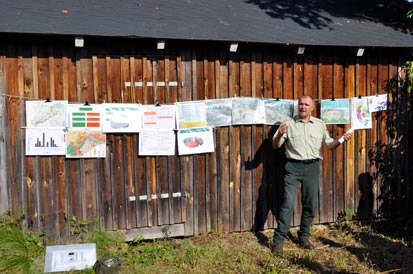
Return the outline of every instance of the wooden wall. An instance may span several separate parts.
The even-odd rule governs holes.
[[[385,215],[390,216],[406,213],[411,203],[409,181],[409,145],[410,97],[404,92],[400,77],[403,58],[395,50],[367,49],[363,57],[355,57],[355,49],[322,47],[306,48],[305,55],[297,55],[293,47],[249,45],[240,46],[238,53],[230,53],[224,44],[185,42],[176,41],[167,44],[167,50],[155,50],[155,42],[135,40],[86,39],[84,48],[74,48],[72,40],[64,38],[40,38],[10,37],[0,42],[0,209],[23,217],[24,224],[32,230],[45,233],[48,237],[63,242],[69,240],[74,227],[84,220],[99,220],[103,229],[124,231],[130,240],[139,233],[149,237],[161,237],[166,233],[172,236],[215,232],[222,233],[275,227],[282,186],[282,167],[285,160],[282,150],[272,150],[270,139],[277,127],[263,125],[223,127],[214,129],[215,139],[215,152],[200,155],[163,157],[140,157],[137,152],[138,134],[109,134],[107,138],[107,157],[103,159],[66,159],[62,156],[25,157],[25,101],[35,99],[67,100],[71,103],[136,102],[144,104],[165,103],[242,96],[288,99],[296,99],[305,92],[317,99],[342,98],[389,93],[389,110],[374,114],[373,129],[356,132],[352,140],[334,151],[324,150],[317,216],[314,223],[334,222],[340,213],[352,208],[361,219]],[[327,126],[332,136],[340,136],[349,126]],[[299,224],[299,198],[293,225]],[[163,87],[156,82],[166,82]],[[172,81],[179,85],[168,85]]]

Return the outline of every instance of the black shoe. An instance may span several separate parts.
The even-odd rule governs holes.
[[[283,252],[283,242],[279,243],[273,243],[272,247],[271,249],[272,253],[278,254],[282,254]]]
[[[300,240],[299,245],[301,247],[305,249],[312,250],[315,248],[313,244],[308,240],[310,239],[302,239],[304,240]]]

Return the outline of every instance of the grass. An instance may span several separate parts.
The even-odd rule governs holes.
[[[413,234],[410,230],[412,222],[405,220],[375,221],[365,224],[359,222],[342,220],[332,225],[321,225],[313,226],[313,233],[312,240],[317,249],[309,251],[298,248],[296,229],[292,229],[290,239],[285,242],[285,250],[283,254],[279,255],[272,254],[269,247],[272,237],[272,231],[266,231],[256,234],[249,232],[225,234],[208,234],[186,238],[173,238],[153,240],[144,240],[138,237],[131,243],[125,243],[120,235],[115,233],[102,232],[95,229],[85,238],[85,242],[96,242],[98,258],[111,256],[120,258],[122,264],[120,273],[260,273],[264,274],[277,273],[413,273],[413,260],[410,259],[413,254]],[[10,254],[18,254],[19,264],[12,263],[8,273],[42,273],[44,256],[44,246],[39,245],[39,240],[30,241],[30,236],[16,229],[7,240],[18,244],[8,245]],[[71,271],[71,273],[94,273],[93,270]],[[1,252],[4,250],[1,244]],[[0,257],[4,259],[2,252]],[[8,259],[9,262],[16,262]]]

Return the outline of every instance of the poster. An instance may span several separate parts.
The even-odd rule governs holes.
[[[66,136],[66,158],[106,158],[106,135],[101,131],[96,130],[74,129],[69,129]]]
[[[372,126],[372,120],[371,113],[369,110],[368,105],[368,101],[367,97],[353,97],[351,100],[351,126],[354,130],[361,129],[370,129]]]
[[[207,125],[210,126],[219,127],[224,126],[228,126],[232,125],[232,99],[230,98],[228,99],[223,99],[207,100],[206,103],[206,109]]]
[[[104,117],[102,122],[103,126],[103,132],[110,133],[135,133],[140,131],[142,127],[142,121],[141,108],[140,104],[126,104],[105,103],[103,106],[103,117]]]
[[[264,99],[265,115],[265,124],[273,125],[278,124],[280,124],[289,119],[292,117],[293,108],[295,103],[291,100],[286,100],[268,99]]]
[[[178,129],[187,128],[205,127],[207,125],[206,112],[206,105],[205,101],[195,101],[192,102],[177,103],[176,108],[177,106],[176,115],[177,125]]]
[[[66,113],[67,101],[26,101],[26,128],[35,128],[39,127],[44,128],[62,128],[66,127]]]
[[[178,143],[178,151],[179,155],[197,154],[204,153],[214,152],[213,131],[211,127],[203,127],[205,128],[200,128],[184,129],[178,130],[178,137],[177,135]]]
[[[327,124],[350,124],[350,99],[335,99],[333,100],[321,100],[320,112],[320,116],[323,121]]]
[[[26,128],[26,156],[43,155],[65,155],[65,133],[64,129],[59,129],[37,128]]]
[[[142,105],[143,117],[143,126],[142,126],[144,130],[151,129],[167,129],[172,130],[176,128],[175,114],[176,106],[174,105]]]
[[[378,94],[380,95],[371,96],[367,96],[368,100],[369,110],[371,112],[375,112],[380,111],[387,110],[387,94]]]
[[[139,135],[139,155],[145,156],[149,155],[150,156],[161,156],[159,155],[168,156],[175,155],[175,146],[176,142],[175,137],[175,132],[172,130],[143,130]]]
[[[68,116],[68,127],[76,129],[85,129],[102,130],[102,121],[103,105],[93,105],[73,104],[69,104],[67,108]]]
[[[232,110],[232,125],[251,124],[263,124],[265,120],[265,111],[264,104],[260,103],[261,99],[250,97],[241,97],[233,99]]]

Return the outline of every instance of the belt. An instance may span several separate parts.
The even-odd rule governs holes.
[[[314,163],[319,161],[321,159],[315,158],[317,159],[308,159],[304,160],[290,159],[286,159],[290,162],[296,163],[309,164]]]

